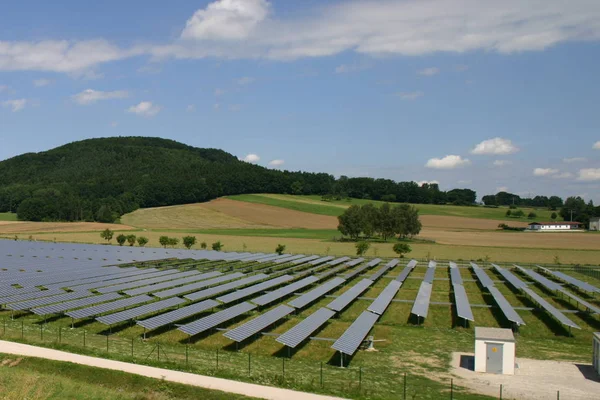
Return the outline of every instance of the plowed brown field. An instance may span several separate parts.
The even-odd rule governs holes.
[[[117,224],[111,224],[80,222],[66,223],[56,222],[26,222],[4,221],[0,221],[0,234],[12,234],[35,233],[69,232],[78,232],[101,231],[106,229],[117,230],[130,230],[135,228],[130,226]]]

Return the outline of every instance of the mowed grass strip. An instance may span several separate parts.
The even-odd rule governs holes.
[[[201,399],[222,400],[252,399],[250,397],[210,390],[109,370],[84,366],[76,364],[35,358],[24,358],[0,353],[0,391],[2,399],[10,400],[33,399],[84,399],[89,400],[96,399],[100,400],[109,399],[149,399],[156,400],[179,399]]]
[[[16,213],[0,213],[0,221],[17,221],[18,219]]]

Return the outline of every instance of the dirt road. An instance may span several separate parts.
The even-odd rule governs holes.
[[[120,371],[157,379],[215,390],[271,400],[341,400],[340,398],[295,391],[211,377],[128,363],[81,355],[55,350],[5,341],[0,341],[0,353],[40,358],[68,362],[100,368]]]

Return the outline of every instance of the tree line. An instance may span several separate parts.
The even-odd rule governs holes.
[[[362,236],[366,238],[376,237],[380,237],[384,240],[397,236],[400,238],[406,238],[418,235],[422,227],[422,225],[419,219],[418,210],[413,206],[406,204],[400,204],[392,206],[388,203],[385,203],[379,207],[375,207],[371,202],[363,205],[353,205],[346,209],[343,214],[338,217],[339,224],[338,229],[343,235],[348,236],[353,240],[357,240]]]

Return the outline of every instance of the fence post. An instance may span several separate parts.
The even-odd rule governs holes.
[[[405,371],[404,375],[403,384],[403,400],[406,400],[407,384],[407,375]]]
[[[362,367],[359,367],[359,391],[361,391],[362,387]]]
[[[3,322],[3,337],[6,333],[6,319],[4,319]]]
[[[108,354],[109,351],[109,335],[106,335],[106,350]]]
[[[62,329],[59,325],[58,338],[59,344],[61,344],[62,340],[61,340],[62,338],[61,337]]]
[[[43,326],[44,325],[40,324],[40,339],[43,340]]]
[[[251,373],[251,355],[252,354],[248,353],[248,374],[250,377]]]
[[[186,343],[185,353],[186,367],[187,369],[189,365],[188,364],[188,343]]]
[[[21,326],[22,324],[21,334],[22,332],[21,339],[25,338],[24,337],[24,322],[22,318],[21,322],[22,322]]]
[[[131,355],[133,361],[134,358],[134,339],[132,336],[131,343]]]
[[[219,350],[217,347],[216,354],[216,365],[218,371],[219,365]]]
[[[323,388],[323,383],[324,385],[323,378],[323,362],[321,362],[320,365],[320,380],[321,388]]]
[[[160,343],[157,343],[157,356],[159,362],[160,360]]]
[[[285,379],[285,358],[282,357],[282,377],[284,381]]]
[[[83,330],[83,346],[85,349],[86,345],[86,332],[87,331]]]
[[[502,400],[503,396],[503,386],[504,385],[500,384],[500,395],[499,399]]]
[[[560,391],[557,391],[557,400],[560,400]]]
[[[450,388],[450,399],[453,400],[453,380],[451,377]]]

